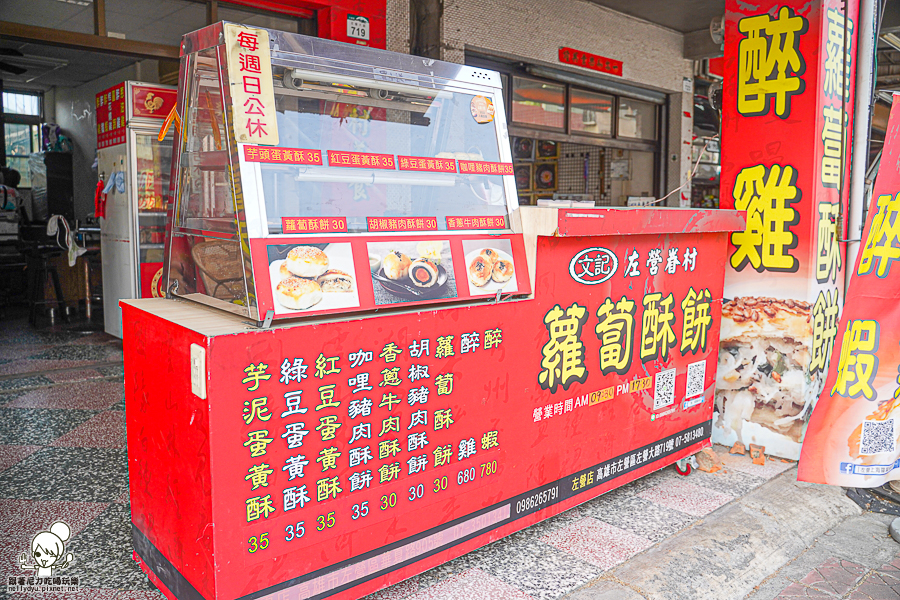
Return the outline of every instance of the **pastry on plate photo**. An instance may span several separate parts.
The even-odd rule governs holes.
[[[429,259],[419,258],[410,265],[409,272],[409,278],[415,286],[422,288],[428,288],[434,286],[438,280],[438,269]]]
[[[300,245],[268,245],[269,270],[276,315],[313,308],[318,311],[352,308],[359,308],[359,297],[354,281],[354,265],[350,243],[325,243]]]
[[[492,280],[498,283],[506,283],[511,279],[514,272],[513,262],[503,259],[499,259],[494,262],[492,269]]]
[[[411,262],[410,258],[404,253],[397,251],[392,251],[385,256],[383,260],[383,267],[384,275],[390,279],[395,280],[403,279],[407,276]]]
[[[304,310],[319,303],[323,297],[323,292],[321,286],[315,280],[297,277],[291,277],[278,283],[276,287],[276,299],[283,307],[299,310]]]
[[[296,246],[289,251],[284,263],[289,272],[299,277],[315,278],[321,275],[327,271],[329,267],[329,258],[323,251],[313,246]]]
[[[516,277],[511,244],[507,239],[481,240],[463,240],[463,248],[466,260],[466,271],[470,286],[469,290],[472,295],[492,295],[498,292],[507,293],[515,293],[518,288]],[[485,242],[489,242],[492,246],[484,246]]]
[[[371,265],[377,265],[380,258],[381,268],[372,268],[376,305],[381,305],[420,300],[431,300],[456,297],[455,281],[452,275],[452,259],[449,252],[449,240],[431,240],[375,242],[368,243],[368,251]]]
[[[468,264],[468,275],[471,282],[478,287],[482,287],[491,280],[493,265],[489,259],[482,255],[479,255]]]
[[[353,280],[352,276],[345,272],[337,269],[330,269],[317,278],[317,282],[320,286],[323,292],[331,292],[344,293],[353,291]]]

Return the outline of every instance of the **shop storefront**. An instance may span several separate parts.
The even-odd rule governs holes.
[[[133,542],[141,567],[167,597],[353,598],[384,587],[560,512],[708,446],[727,234],[745,226],[737,211],[561,209],[519,205],[499,72],[350,46],[269,30],[220,23],[186,37],[177,109],[182,124],[174,154],[164,272],[168,298],[124,301],[127,424]],[[195,464],[188,487],[175,449]],[[157,490],[166,488],[173,502],[159,502]],[[148,359],[165,343],[166,360]],[[549,154],[546,142],[533,151]]]

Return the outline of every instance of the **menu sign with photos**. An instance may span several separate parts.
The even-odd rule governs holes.
[[[233,109],[235,134],[238,142],[270,146],[278,146],[278,137],[268,32],[262,29],[249,28],[227,23],[224,26],[227,51],[230,57],[227,62]]]

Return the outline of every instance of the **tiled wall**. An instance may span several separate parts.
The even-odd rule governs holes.
[[[409,53],[409,8],[410,4],[409,0],[387,0],[386,6],[387,18],[387,50],[395,52],[405,53]]]
[[[669,111],[668,143],[661,153],[667,169],[665,191],[675,189],[685,181],[691,168],[690,157],[693,101],[692,94],[683,93],[683,79],[692,77],[692,61],[682,59],[683,37],[680,33],[642,21],[583,0],[557,0],[537,3],[514,0],[444,0],[442,60],[464,63],[466,47],[522,57],[535,62],[558,65],[558,48],[566,46],[623,61],[623,80],[636,84],[663,90],[669,93]],[[689,183],[681,192],[673,195],[666,204],[678,207],[681,194],[690,199]]]
[[[540,2],[522,2],[518,0],[445,0],[443,18],[443,60],[462,63],[466,46],[520,56],[550,64],[558,64],[558,48],[566,46],[623,61],[623,79],[673,92],[682,91],[682,78],[692,76],[692,62],[682,59],[683,36],[678,33],[613,11],[584,0],[559,0]]]

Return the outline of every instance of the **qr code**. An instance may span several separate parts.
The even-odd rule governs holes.
[[[674,403],[675,397],[675,385],[676,369],[668,369],[670,370],[660,371],[655,375],[654,384],[654,411],[668,406]]]
[[[704,393],[706,366],[706,360],[688,364],[685,397],[690,398]]]
[[[894,427],[894,418],[883,421],[863,421],[860,449],[860,455],[873,455],[881,453],[891,453],[895,452],[895,443],[896,439]]]

